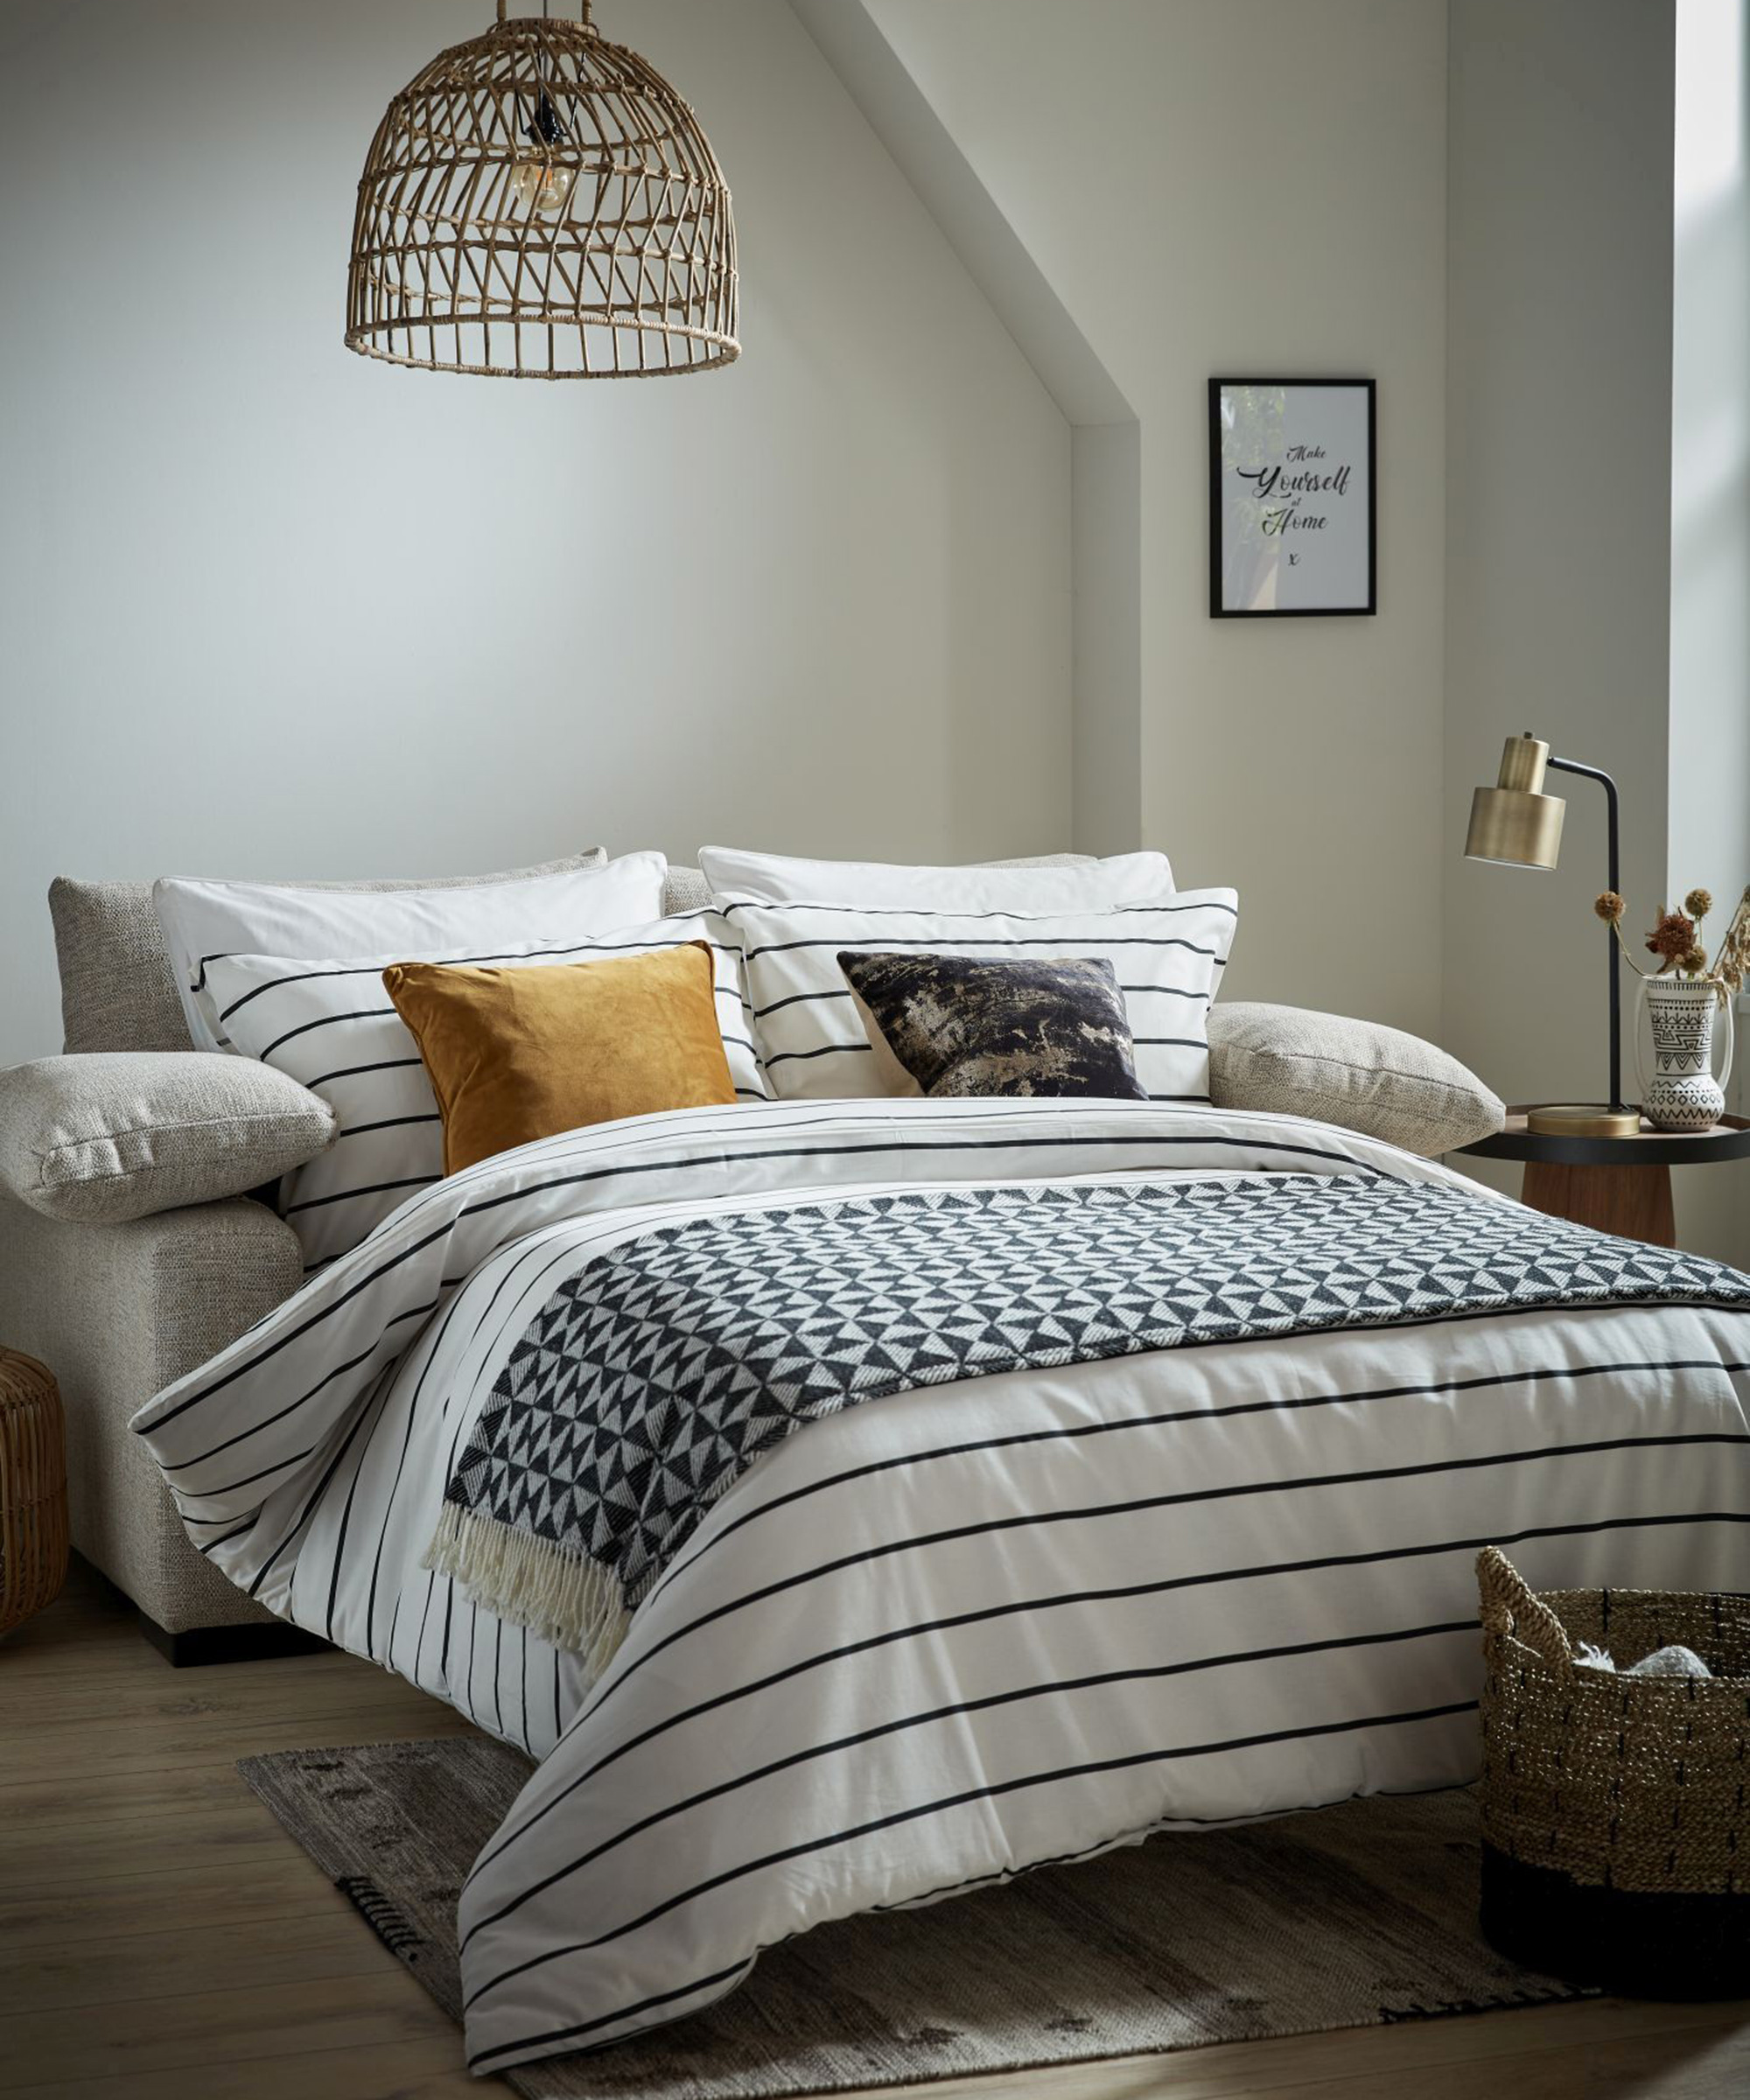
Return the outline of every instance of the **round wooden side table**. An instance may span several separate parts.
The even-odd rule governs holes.
[[[55,1381],[45,1367],[31,1357],[0,1347],[0,1635],[53,1601],[64,1582],[68,1565],[69,1543],[63,1410]]]
[[[1750,1158],[1750,1119],[1727,1116],[1708,1130],[1676,1133],[1656,1130],[1643,1119],[1636,1135],[1611,1138],[1545,1134],[1528,1130],[1525,1107],[1509,1110],[1502,1131],[1460,1149],[1469,1155],[1524,1162],[1521,1200],[1534,1209],[1606,1232],[1669,1248],[1676,1246],[1670,1167]]]

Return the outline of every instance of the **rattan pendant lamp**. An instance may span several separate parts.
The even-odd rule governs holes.
[[[710,369],[738,357],[735,242],[729,188],[691,108],[634,52],[602,39],[583,0],[581,17],[506,18],[505,0],[498,0],[498,21],[486,33],[440,53],[391,102],[372,142],[360,182],[350,268],[346,346],[360,354],[430,370],[546,379],[648,376]]]

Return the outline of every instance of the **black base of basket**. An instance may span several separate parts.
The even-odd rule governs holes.
[[[1522,1965],[1616,1996],[1658,1999],[1720,1999],[1750,1996],[1750,1886],[1741,1894],[1666,1894],[1581,1885],[1558,1871],[1521,1864],[1485,1842],[1482,1850],[1480,1921],[1483,1936],[1496,1951]]]

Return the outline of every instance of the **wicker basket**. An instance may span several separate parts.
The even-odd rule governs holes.
[[[41,1363],[18,1352],[0,1348],[0,1635],[53,1600],[66,1580],[69,1549],[63,1410],[54,1379]]]
[[[1616,1590],[1532,1592],[1505,1557],[1491,1546],[1478,1559],[1483,1632],[1482,1932],[1497,1950],[1526,1965],[1625,1996],[1691,1998],[1750,1993],[1750,1597]],[[1698,1652],[1716,1674],[1710,1680],[1627,1676],[1576,1663],[1573,1646],[1583,1640],[1610,1650],[1624,1667],[1663,1645],[1680,1643]]]

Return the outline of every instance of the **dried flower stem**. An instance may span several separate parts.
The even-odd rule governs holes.
[[[1724,987],[1735,992],[1742,990],[1746,976],[1750,976],[1750,887],[1746,887],[1718,949],[1714,973]]]
[[[1741,989],[1750,975],[1750,887],[1746,887],[1711,966],[1696,923],[1712,909],[1713,900],[1707,890],[1698,888],[1686,893],[1683,913],[1662,907],[1644,946],[1661,959],[1656,970],[1642,967],[1623,934],[1622,923],[1628,909],[1622,898],[1612,891],[1600,893],[1593,904],[1594,914],[1610,926],[1621,956],[1642,978],[1671,975],[1688,981],[1711,982],[1721,1001]]]
[[[1656,973],[1643,970],[1630,949],[1623,935],[1620,919],[1612,918],[1608,922],[1614,935],[1622,958],[1627,961],[1636,975],[1644,977]]]

